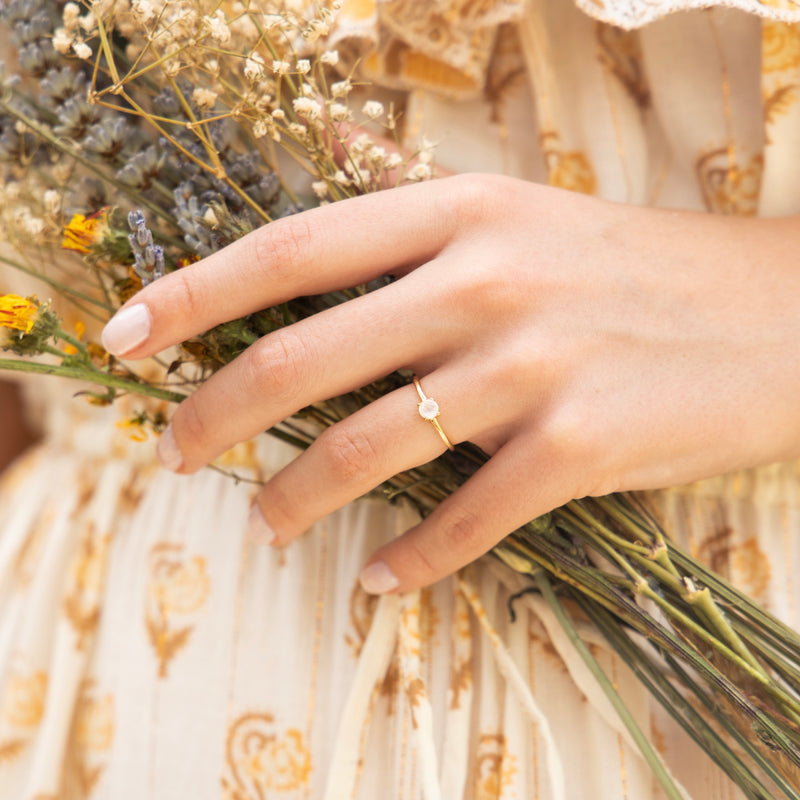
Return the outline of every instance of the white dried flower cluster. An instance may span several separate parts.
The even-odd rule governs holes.
[[[53,189],[48,189],[44,192],[43,199],[44,208],[47,214],[54,216],[58,214],[61,209],[61,196],[59,192]]]
[[[192,94],[192,100],[200,109],[210,109],[214,107],[218,96],[215,91],[202,87],[197,87]]]
[[[18,207],[11,212],[12,223],[15,230],[36,241],[40,241],[45,230],[45,220],[38,216],[35,216],[29,207]]]
[[[321,104],[317,101],[307,97],[298,97],[293,102],[293,107],[295,111],[309,123],[317,124],[322,122],[322,116],[323,110]]]
[[[410,169],[406,170],[405,176],[406,180],[417,182],[425,181],[433,177],[433,163],[436,144],[423,136],[416,154],[416,162]]]
[[[225,13],[220,9],[217,10],[213,16],[203,16],[203,22],[208,28],[212,39],[217,43],[221,45],[227,44],[231,41],[232,35],[231,30],[225,18]]]
[[[141,25],[147,25],[154,20],[156,13],[153,3],[149,0],[132,0],[131,5],[131,12],[135,20]]]
[[[349,78],[342,81],[336,82],[331,85],[331,97],[339,99],[345,98],[349,95],[353,88],[352,83]]]
[[[89,10],[86,15],[81,16],[81,6],[71,1],[66,3],[62,12],[62,18],[63,26],[55,29],[52,42],[55,49],[64,55],[68,55],[72,52],[80,58],[87,60],[91,58],[93,53],[92,49],[86,41],[86,36],[91,36],[96,31],[97,19],[93,10]]]
[[[407,180],[418,182],[424,181],[430,179],[432,176],[432,169],[428,164],[418,163],[409,170],[407,170],[405,176]]]
[[[263,57],[259,54],[255,52],[246,58],[243,71],[246,79],[251,83],[253,83],[263,76],[265,64]]]
[[[373,100],[369,100],[362,106],[362,112],[369,120],[375,120],[381,117],[384,113],[384,105],[378,101]]]
[[[328,106],[328,116],[331,121],[337,124],[341,124],[349,122],[352,120],[352,114],[350,108],[345,104],[338,102],[331,102]]]

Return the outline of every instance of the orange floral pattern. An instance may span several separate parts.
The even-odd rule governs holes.
[[[509,753],[504,734],[485,734],[480,737],[477,749],[475,767],[475,800],[500,800],[509,796],[506,791],[509,787],[518,768],[516,764],[516,758]]]
[[[64,614],[76,632],[76,648],[83,649],[88,645],[90,636],[95,632],[100,619],[102,594],[110,540],[110,535],[98,535],[93,524],[87,524],[77,552],[73,559],[70,570],[70,579],[63,605]]]
[[[225,800],[260,800],[273,794],[284,795],[293,793],[308,786],[312,766],[310,752],[300,731],[294,728],[279,729],[272,714],[252,712],[240,716],[229,728],[226,746],[226,772],[222,780]]]
[[[198,556],[186,557],[182,545],[163,542],[153,546],[150,553],[147,593],[146,625],[150,641],[158,661],[160,678],[167,677],[169,664],[187,643],[195,625],[191,624],[176,626],[176,619],[191,618],[203,606],[210,592],[210,582],[204,557]]]

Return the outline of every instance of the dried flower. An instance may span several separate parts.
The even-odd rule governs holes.
[[[210,33],[212,39],[219,44],[227,44],[231,39],[232,34],[227,22],[226,23],[224,12],[219,8],[213,16],[207,16],[203,18],[203,22],[208,26]]]
[[[48,214],[55,215],[60,211],[61,205],[61,196],[57,190],[49,189],[44,192],[43,198],[45,209]]]
[[[264,62],[261,56],[257,53],[253,53],[246,59],[245,63],[244,72],[245,76],[251,83],[254,82],[264,74]]]
[[[386,156],[384,160],[384,168],[389,170],[399,168],[403,163],[403,158],[398,152],[393,152]]]
[[[372,100],[368,100],[362,108],[362,113],[370,119],[375,120],[384,114],[384,105],[378,101]]]
[[[38,302],[33,298],[26,298],[13,294],[0,295],[0,327],[8,328],[21,331],[26,334],[31,331],[35,323],[39,308]]]
[[[339,61],[339,53],[335,50],[330,51],[326,51],[321,54],[319,58],[320,63],[331,66],[337,65]]]
[[[73,50],[78,57],[84,60],[89,60],[92,56],[92,51],[91,47],[81,40],[80,42],[76,42],[73,46]]]
[[[329,111],[329,118],[335,123],[342,123],[350,121],[352,116],[349,107],[343,103],[333,102],[329,105],[328,113]]]
[[[293,100],[293,107],[296,113],[310,121],[316,122],[322,119],[322,108],[319,102],[306,97],[300,97]]]
[[[218,96],[217,93],[204,87],[197,87],[192,94],[192,100],[198,107],[208,109],[213,108]]]
[[[108,227],[108,209],[103,209],[98,212],[89,216],[81,214],[75,214],[63,230],[61,248],[85,254],[90,253],[93,247],[101,241]]]
[[[333,98],[346,98],[352,89],[352,83],[349,78],[342,81],[336,82],[331,85],[331,94]]]
[[[73,37],[69,34],[65,28],[58,28],[55,32],[52,41],[53,47],[60,53],[66,55],[71,49],[73,41]]]
[[[427,180],[432,177],[432,172],[431,168],[428,164],[418,163],[406,174],[406,178],[409,180],[418,182]]]
[[[165,262],[163,248],[159,245],[154,244],[152,232],[147,226],[143,213],[139,209],[129,212],[128,223],[132,232],[129,236],[129,242],[135,258],[134,270],[145,286],[157,279],[165,274]]]

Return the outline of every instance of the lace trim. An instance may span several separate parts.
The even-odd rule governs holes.
[[[574,0],[578,8],[600,21],[628,29],[637,28],[670,14],[680,11],[704,9],[714,7],[723,7],[734,8],[772,20],[787,23],[800,22],[800,0]]]

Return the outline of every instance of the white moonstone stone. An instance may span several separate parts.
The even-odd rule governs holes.
[[[419,412],[422,417],[427,420],[431,420],[439,415],[439,407],[437,402],[429,397],[419,404]]]

